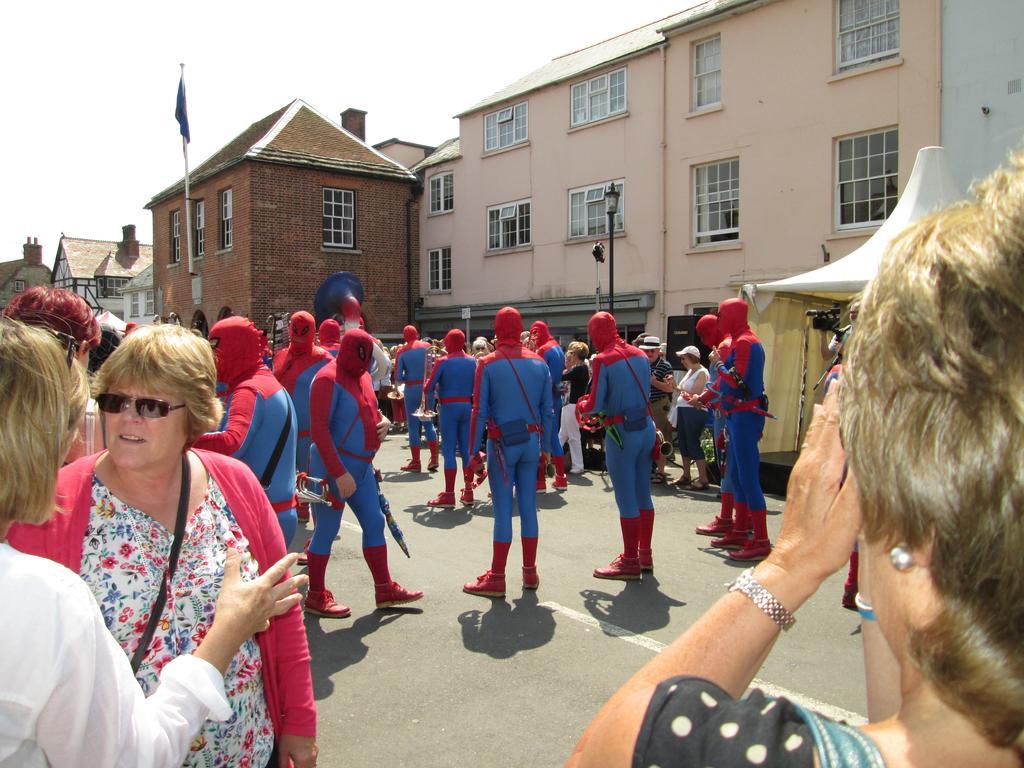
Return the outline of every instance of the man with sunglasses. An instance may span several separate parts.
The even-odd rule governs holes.
[[[259,330],[247,318],[235,316],[218,321],[211,330],[209,339],[214,349],[218,380],[227,385],[225,415],[220,432],[210,432],[198,439],[193,447],[233,456],[247,464],[260,481],[278,518],[287,547],[297,528],[295,485],[298,421],[289,394],[261,360],[262,341]]]

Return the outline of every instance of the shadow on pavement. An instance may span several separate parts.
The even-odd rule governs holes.
[[[622,591],[615,595],[594,589],[580,591],[586,609],[595,618],[628,630],[636,634],[641,634],[667,626],[670,620],[670,608],[683,607],[686,603],[672,598],[660,591],[657,579],[646,573],[641,581],[625,582]]]
[[[443,529],[451,529],[470,522],[472,516],[469,507],[445,508],[437,508],[424,505],[416,505],[404,508],[406,512],[410,512],[414,523],[428,527]]]
[[[546,493],[538,493],[536,499],[536,504],[538,509],[559,509],[568,505],[565,494],[550,490]]]
[[[376,611],[361,617],[350,623],[348,619],[329,619],[305,614],[305,622],[310,652],[317,662],[312,665],[314,695],[316,700],[325,699],[333,693],[335,686],[331,676],[361,661],[367,656],[369,648],[362,640],[384,626],[393,622],[410,610]]]
[[[422,472],[407,472],[403,471],[391,472],[382,472],[385,483],[399,482],[397,483],[406,483],[422,481],[431,481],[434,477],[434,473]]]
[[[728,552],[733,550],[729,550],[712,547],[698,547],[699,550],[717,558],[727,565],[739,569],[745,569],[757,564],[758,561],[746,561],[734,560],[728,556]]]
[[[461,627],[464,647],[471,652],[486,654],[495,659],[508,659],[519,653],[541,647],[553,638],[556,625],[552,611],[540,605],[535,591],[525,591],[521,598],[512,601],[513,605],[501,599],[493,599],[488,611],[472,610],[460,614],[458,618]]]

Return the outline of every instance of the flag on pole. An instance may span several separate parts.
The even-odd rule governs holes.
[[[180,128],[180,133],[186,143],[190,142],[190,135],[187,111],[184,78],[183,71],[182,73],[177,93],[175,117],[179,124]]]

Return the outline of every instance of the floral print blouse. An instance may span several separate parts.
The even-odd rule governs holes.
[[[173,533],[148,515],[116,498],[94,475],[90,517],[84,540],[80,575],[97,598],[106,625],[130,658],[145,628],[168,563]],[[158,686],[160,670],[175,657],[195,650],[213,623],[216,602],[223,580],[226,551],[231,546],[242,554],[241,570],[243,579],[256,579],[259,567],[249,552],[249,545],[213,478],[209,477],[207,494],[188,522],[168,600],[136,677],[147,696]],[[273,728],[264,694],[260,648],[253,638],[248,639],[233,659],[225,676],[225,690],[234,715],[228,722],[207,721],[193,743],[185,766],[208,768],[235,766],[262,768],[268,763],[274,746]]]

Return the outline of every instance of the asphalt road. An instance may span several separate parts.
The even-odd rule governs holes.
[[[489,568],[493,518],[485,486],[477,490],[478,503],[473,509],[435,510],[425,505],[444,485],[441,473],[408,474],[398,471],[408,456],[405,434],[387,438],[375,462],[385,476],[384,490],[412,552],[409,560],[389,538],[391,574],[401,585],[427,593],[413,608],[375,611],[372,581],[362,558],[359,525],[347,510],[327,575],[327,587],[354,612],[346,619],[306,618],[319,720],[320,766],[474,766],[561,766],[592,716],[625,679],[696,620],[721,594],[740,569],[693,532],[694,526],[711,520],[718,508],[714,492],[681,492],[655,485],[654,575],[636,583],[596,580],[592,568],[607,564],[620,550],[619,526],[608,476],[590,472],[570,479],[568,492],[540,495],[539,591],[522,590],[518,528],[508,563],[508,597],[499,601],[464,594],[460,586]],[[796,626],[778,641],[757,679],[827,705],[855,713],[865,712],[865,694],[857,616],[839,607],[844,574],[837,574],[801,609]],[[769,529],[774,537],[780,527],[783,499],[769,498]],[[299,550],[313,528],[301,526],[292,547]]]

